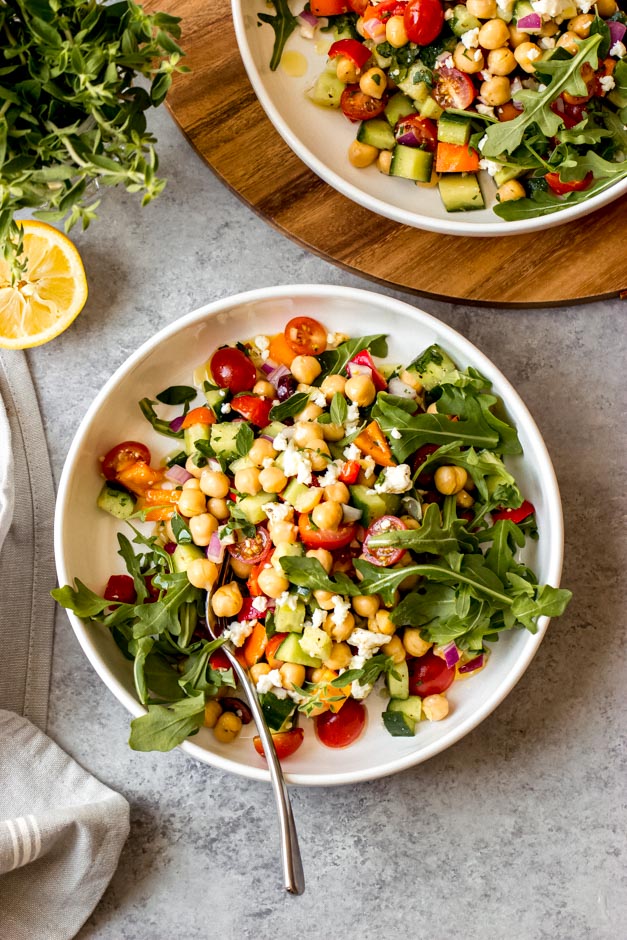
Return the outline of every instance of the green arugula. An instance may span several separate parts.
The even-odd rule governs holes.
[[[170,524],[177,544],[191,544],[193,541],[192,535],[188,525],[184,518],[177,512],[175,512],[170,520]]]
[[[95,618],[109,607],[118,606],[115,602],[106,599],[94,593],[82,582],[76,577],[74,589],[69,585],[53,589],[50,594],[63,607],[70,610],[80,618],[85,619]]]
[[[366,661],[363,667],[356,669],[350,669],[341,674],[330,682],[330,686],[342,688],[356,680],[361,686],[370,686],[374,684],[382,674],[392,674],[394,678],[398,678],[398,674],[395,670],[395,663],[392,657],[387,656],[384,654],[377,654]]]
[[[205,695],[202,691],[193,696],[188,697],[169,705],[149,705],[147,714],[135,719],[131,723],[131,731],[129,742],[131,749],[139,751],[168,751],[180,744],[192,733],[197,731],[202,725],[204,720]]]
[[[275,35],[273,50],[269,68],[274,71],[278,68],[287,41],[298,25],[298,21],[290,11],[287,0],[269,0],[276,11],[274,16],[268,13],[259,13],[258,18],[260,22],[269,24],[274,31]]]
[[[130,542],[126,536],[119,532],[117,536],[118,539],[119,549],[118,553],[125,562],[129,575],[133,578],[134,586],[137,597],[137,602],[140,603],[148,596],[148,591],[145,582],[141,567],[141,556],[136,555]]]
[[[304,392],[297,392],[280,404],[273,406],[269,413],[269,417],[271,421],[283,421],[287,418],[294,416],[304,409],[309,401],[309,394]]]
[[[194,387],[188,386],[172,386],[159,393],[156,397],[157,401],[167,405],[175,405],[186,404],[194,400],[197,395],[197,391]]]
[[[466,532],[464,520],[454,519],[449,526],[443,527],[441,523],[441,514],[437,505],[429,503],[424,513],[422,523],[418,529],[390,529],[370,536],[368,542],[369,549],[392,546],[422,553],[444,556],[454,552],[476,549],[476,540]]]
[[[484,450],[477,452],[473,447],[465,448],[458,441],[443,446],[434,454],[430,456],[417,468],[416,476],[427,469],[440,464],[453,465],[463,468],[473,480],[480,496],[487,505],[483,507],[483,515],[497,506],[516,508],[522,504],[522,497],[514,479],[498,456],[490,451]]]
[[[287,578],[291,583],[314,590],[324,590],[340,595],[354,596],[362,593],[360,588],[343,572],[339,572],[333,577],[329,576],[317,558],[311,558],[299,556],[282,556],[279,562]]]
[[[343,371],[350,360],[359,352],[368,349],[373,356],[384,358],[388,352],[387,339],[385,334],[377,334],[348,340],[333,349],[327,350],[318,357],[318,361],[321,366],[322,370],[315,383],[318,387],[329,374],[338,374]]]

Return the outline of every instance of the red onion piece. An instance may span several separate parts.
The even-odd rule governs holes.
[[[466,663],[458,667],[459,674],[467,674],[475,671],[479,669],[483,666],[484,662],[484,655],[483,653]]]
[[[169,425],[170,429],[175,433],[179,431],[184,420],[184,416],[182,415],[172,420]]]
[[[410,130],[396,137],[397,144],[410,147],[419,147],[420,143],[412,130]]]
[[[225,546],[221,542],[216,531],[211,536],[211,538],[206,550],[206,555],[209,560],[217,564],[221,564],[224,557]]]
[[[165,477],[169,480],[173,481],[177,483],[184,484],[187,480],[191,479],[193,475],[187,471],[184,467],[175,464],[165,472]]]
[[[377,43],[385,42],[386,32],[385,24],[375,17],[372,17],[363,21],[362,27],[366,35]]]
[[[272,374],[273,370],[277,368],[277,363],[270,359],[266,359],[261,366],[261,370],[267,375]]]
[[[176,547],[176,543],[172,542],[167,542],[164,546],[164,550],[169,554],[171,555],[175,553]]]
[[[351,360],[347,364],[346,369],[350,377],[357,375],[364,375],[372,379],[372,370],[367,366],[362,365]]]
[[[279,380],[285,376],[290,375],[290,371],[285,365],[279,364],[268,374],[268,380],[273,386],[277,387]]]
[[[533,13],[525,16],[517,20],[516,28],[521,31],[531,32],[540,31],[542,27],[542,20],[540,14]]]
[[[451,642],[443,647],[439,647],[438,653],[445,661],[449,668],[454,666],[460,660],[460,655],[455,643],[456,642]]]
[[[610,49],[616,43],[622,41],[627,31],[627,26],[621,22],[615,21],[611,21],[606,24],[609,28],[611,40]]]
[[[303,9],[298,15],[298,18],[302,20],[308,24],[315,27],[319,21],[318,17],[307,10]]]
[[[274,442],[274,438],[269,435],[263,435],[263,434],[258,437],[267,441],[268,441],[273,444]]]

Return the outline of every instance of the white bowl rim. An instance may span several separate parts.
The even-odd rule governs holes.
[[[542,466],[542,477],[547,499],[546,527],[554,544],[545,582],[559,588],[563,559],[563,520],[559,487],[546,445],[528,409],[515,389],[490,359],[460,333],[430,314],[403,301],[365,289],[331,285],[299,284],[258,288],[211,302],[174,321],[146,341],[122,363],[96,396],[79,425],[67,455],[60,480],[55,510],[54,547],[58,580],[61,585],[74,582],[65,562],[63,546],[63,520],[69,508],[69,490],[72,471],[81,451],[83,440],[110,392],[125,375],[149,353],[180,330],[239,305],[304,296],[320,298],[343,298],[356,303],[372,301],[373,295],[377,302],[431,326],[440,341],[462,342],[473,353],[475,367],[497,375],[505,390],[504,401],[514,401],[526,419],[526,430],[531,440],[536,460]],[[528,636],[527,649],[490,697],[463,723],[420,751],[400,757],[376,768],[325,774],[284,773],[288,784],[307,786],[325,786],[357,783],[379,778],[407,769],[432,757],[451,746],[479,725],[500,704],[519,681],[535,655],[550,621],[547,616],[538,620],[537,634]],[[99,656],[83,621],[70,611],[66,611],[82,649],[96,672],[121,703],[136,718],[147,711],[125,688],[115,674]],[[250,767],[207,750],[188,739],[180,747],[188,755],[220,769],[252,779],[269,782],[269,772],[262,768]]]
[[[464,213],[458,213],[454,219],[439,219],[403,209],[370,195],[346,180],[314,155],[311,151],[290,128],[266,92],[264,84],[247,41],[242,0],[231,0],[234,27],[241,58],[254,91],[264,111],[277,131],[293,152],[320,178],[341,194],[369,211],[407,226],[456,237],[476,237],[509,236],[543,230],[565,224],[587,215],[614,201],[627,191],[627,178],[588,200],[548,215],[515,221],[474,222]]]

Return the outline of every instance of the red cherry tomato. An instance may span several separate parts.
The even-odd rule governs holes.
[[[269,558],[273,550],[273,546],[268,533],[264,527],[261,526],[257,528],[255,536],[244,538],[237,542],[227,545],[228,551],[235,560],[246,565],[261,565]]]
[[[398,0],[385,0],[375,4],[369,3],[363,13],[364,19],[376,18],[384,24],[392,15],[403,15],[406,7],[406,2],[398,2]]]
[[[342,748],[353,744],[360,736],[364,729],[366,721],[366,710],[362,703],[349,697],[337,713],[329,711],[323,713],[315,718],[315,726],[317,735],[322,744],[331,748]]]
[[[434,73],[435,82],[432,93],[439,106],[445,109],[451,108],[467,109],[472,103],[476,95],[476,89],[469,76],[457,69],[442,67]]]
[[[133,578],[127,575],[114,575],[109,578],[103,595],[106,600],[128,604],[135,604],[137,599]]]
[[[411,695],[417,695],[423,698],[435,694],[440,694],[450,687],[455,677],[455,667],[449,667],[444,660],[430,650],[424,656],[407,660],[409,675],[409,691]]]
[[[160,589],[153,584],[154,575],[146,575],[144,579],[148,593],[145,603],[153,602],[159,599],[161,593]]]
[[[361,42],[351,38],[337,40],[331,46],[327,54],[329,58],[334,58],[340,56],[347,57],[361,70],[372,54],[370,50]]]
[[[369,541],[373,535],[396,530],[404,530],[408,527],[398,517],[391,515],[385,515],[373,521],[367,530],[363,543],[363,556],[367,561],[382,567],[387,567],[395,564],[405,555],[405,550],[390,546],[384,547],[370,547]]]
[[[354,122],[369,120],[380,116],[383,112],[386,104],[385,95],[380,99],[375,98],[362,92],[359,85],[347,85],[341,96],[340,103],[341,108],[345,116],[350,120]]]
[[[149,449],[142,443],[134,441],[126,441],[115,446],[106,454],[102,462],[102,472],[107,480],[114,480],[120,471],[139,461],[150,464],[151,456]]]
[[[272,736],[277,756],[281,760],[290,756],[296,752],[303,742],[304,736],[304,731],[300,728],[295,728],[291,730],[272,734]],[[260,756],[265,757],[262,743],[259,736],[254,736],[253,741],[254,748]]]
[[[437,125],[431,119],[423,118],[418,115],[408,115],[397,122],[395,130],[395,136],[397,140],[406,134],[411,133],[416,140],[418,146],[429,152],[435,152],[437,145]]]
[[[304,513],[299,516],[299,532],[301,540],[308,548],[323,548],[331,551],[345,547],[353,540],[357,527],[353,524],[342,525],[336,530],[329,530],[317,529],[312,526],[309,515]]]
[[[362,16],[368,6],[369,0],[349,0],[349,5],[352,11],[356,13],[360,16]]]
[[[298,355],[318,356],[325,351],[327,344],[327,334],[325,329],[317,320],[307,317],[297,317],[290,320],[285,327],[284,333],[285,339],[290,349]]]
[[[216,384],[222,388],[229,388],[234,394],[252,389],[256,381],[256,369],[250,358],[239,349],[232,347],[223,347],[215,352],[211,360],[210,367],[212,376]]]
[[[535,512],[535,508],[531,502],[524,500],[520,507],[512,509],[508,508],[502,508],[493,510],[491,514],[493,522],[504,520],[509,520],[517,524],[530,516]]]
[[[589,188],[594,178],[591,170],[581,180],[565,181],[561,180],[558,172],[552,172],[545,174],[545,178],[550,188],[558,195],[563,195],[570,192],[583,191]]]
[[[563,119],[566,128],[570,129],[580,123],[588,113],[585,104],[571,104],[567,103],[562,95],[551,103],[550,107],[553,112]]]
[[[226,671],[232,668],[231,664],[225,652],[221,649],[217,649],[210,655],[209,662],[210,668],[219,671]]]
[[[432,42],[441,32],[444,20],[444,10],[439,0],[409,0],[404,13],[405,30],[410,41],[420,45],[426,45]]]
[[[287,633],[276,633],[267,641],[264,653],[266,659],[272,670],[273,669],[279,669],[283,662],[284,661],[277,658],[275,654],[283,641],[288,635]]]
[[[250,575],[247,580],[247,586],[250,597],[255,597],[263,595],[264,592],[260,589],[258,582],[258,577],[264,565],[260,564],[252,568]]]
[[[355,460],[351,460],[345,462],[339,474],[338,479],[341,482],[348,485],[356,483],[361,470],[361,466],[359,462]]]
[[[429,444],[423,444],[417,451],[414,458],[413,467],[414,472],[433,454],[439,449],[439,445]],[[433,481],[434,474],[436,468],[434,467],[419,474],[416,481],[423,486],[429,486]]]
[[[269,413],[272,407],[272,400],[254,395],[242,395],[231,400],[231,409],[239,414],[256,426],[261,428],[266,427],[269,423]]]

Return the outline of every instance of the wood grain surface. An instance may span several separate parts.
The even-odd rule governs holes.
[[[476,239],[447,236],[421,231],[380,217],[346,199],[312,173],[288,147],[270,123],[257,100],[239,56],[228,0],[147,0],[147,8],[160,9],[182,18],[182,43],[190,73],[176,75],[168,101],[172,115],[196,151],[233,192],[274,227],[309,250],[349,270],[376,281],[452,302],[510,306],[538,306],[563,304],[615,297],[627,290],[626,197],[579,221],[534,234]]]

